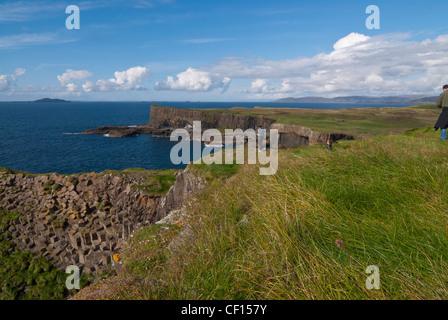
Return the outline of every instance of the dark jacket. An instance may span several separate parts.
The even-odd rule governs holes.
[[[448,128],[448,91],[444,91],[439,97],[437,103],[437,107],[442,108],[442,112],[434,126],[436,130],[440,128],[444,129]]]
[[[437,101],[437,107],[439,108],[448,107],[448,91],[444,91],[439,97]]]

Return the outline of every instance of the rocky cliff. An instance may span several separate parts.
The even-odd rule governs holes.
[[[243,130],[250,129],[256,129],[260,125],[265,128],[269,128],[276,120],[272,118],[263,116],[254,116],[222,112],[222,113],[185,109],[155,106],[151,105],[150,119],[147,126],[156,129],[167,128],[171,129],[180,128],[190,128],[194,121],[201,121],[201,126],[202,130],[213,128],[221,128],[236,129],[238,128]]]
[[[325,143],[330,138],[334,141],[345,139],[353,139],[353,137],[348,135],[337,133],[325,133],[314,131],[309,128],[275,123],[275,119],[270,117],[245,115],[234,113],[224,112],[215,112],[176,108],[151,105],[150,118],[149,123],[145,125],[134,127],[101,127],[84,131],[83,134],[106,134],[110,137],[127,137],[139,134],[151,134],[165,136],[169,136],[174,129],[183,128],[192,133],[192,129],[193,121],[201,121],[201,129],[204,130],[212,128],[221,129],[225,128],[230,129],[256,129],[260,124],[263,128],[270,129],[277,129],[279,133],[279,148],[286,148]]]
[[[205,180],[189,172],[187,167],[187,169],[183,171],[176,174],[176,181],[170,189],[166,195],[161,198],[156,212],[155,220],[159,221],[167,216],[170,212],[178,209],[182,207],[186,201],[190,199],[192,195],[197,194],[202,191],[205,187]]]
[[[271,127],[271,129],[277,129],[279,133],[279,148],[289,148],[299,146],[304,146],[316,144],[325,144],[330,138],[333,142],[344,139],[352,141],[353,137],[349,135],[338,133],[325,133],[311,130],[310,128],[290,125],[280,124],[275,123]]]
[[[81,174],[64,176],[56,174],[46,175],[32,175],[0,172],[0,212],[13,217],[5,231],[0,225],[0,232],[9,232],[9,239],[21,250],[30,251],[36,255],[40,254],[62,271],[69,265],[77,265],[82,272],[97,274],[112,269],[114,254],[119,252],[121,247],[132,232],[144,226],[154,223],[167,215],[169,211],[177,209],[196,192],[200,191],[205,186],[201,179],[195,177],[186,171],[176,173],[176,180],[166,195],[150,195],[138,188],[144,178],[137,173]]]
[[[240,128],[244,130],[251,128],[254,129],[260,125],[268,129],[275,121],[275,119],[259,116],[250,116],[231,113],[213,113],[204,111],[166,107],[151,105],[150,116],[149,122],[145,125],[133,127],[119,126],[104,126],[94,129],[90,129],[83,132],[83,134],[106,134],[110,137],[127,137],[139,134],[151,134],[165,136],[169,136],[173,130],[180,128],[184,128],[192,132],[193,121],[201,121],[201,126],[202,130],[213,128],[224,128],[235,129]]]

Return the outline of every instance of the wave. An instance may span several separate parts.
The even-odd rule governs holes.
[[[216,144],[210,143],[212,144],[204,144],[206,148],[207,147],[224,147],[224,145],[222,144]]]

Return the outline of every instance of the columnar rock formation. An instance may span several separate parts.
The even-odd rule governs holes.
[[[176,181],[166,196],[150,196],[134,186],[143,183],[138,175],[104,174],[81,174],[64,176],[56,174],[31,176],[22,174],[0,173],[0,209],[6,212],[15,212],[16,217],[9,225],[10,238],[20,250],[26,250],[36,254],[41,254],[58,268],[63,270],[70,265],[77,265],[84,273],[96,273],[110,270],[114,253],[118,252],[126,239],[135,230],[153,223],[162,218],[171,210],[179,208],[185,200],[204,186],[201,180],[184,171],[176,174]]]

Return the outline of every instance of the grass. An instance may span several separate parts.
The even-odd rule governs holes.
[[[166,246],[179,232],[180,227],[175,225],[157,224],[138,230],[129,241],[123,255],[123,260],[126,266],[126,272],[139,276],[138,275],[149,270],[153,272],[156,267],[167,261],[168,257]]]
[[[10,241],[11,235],[8,229],[12,221],[19,218],[19,212],[15,211],[10,212],[0,209],[0,300],[25,300],[36,299],[49,300],[64,299],[68,293],[65,287],[65,280],[66,276],[64,272],[57,269],[42,256],[33,256],[31,252],[18,250],[14,244]],[[88,284],[84,282],[84,285]]]
[[[226,164],[224,158],[224,153],[222,153],[223,159],[221,164],[212,163],[210,164],[206,164],[202,162],[201,164],[190,164],[188,170],[194,174],[194,175],[204,177],[209,183],[213,183],[218,180],[225,180],[229,178],[237,173],[240,165],[234,164]]]
[[[30,176],[47,175],[51,175],[49,174],[35,174],[24,171],[18,170],[14,170],[4,166],[0,166],[0,173],[11,174],[22,174],[26,176]]]
[[[183,250],[172,252],[164,251],[165,257],[146,263],[130,264],[135,276],[152,285],[144,285],[140,282],[122,298],[165,299],[448,299],[447,205],[448,179],[448,144],[438,140],[438,133],[429,128],[423,128],[400,135],[389,135],[354,141],[341,141],[335,145],[335,151],[331,152],[318,146],[281,150],[277,175],[259,176],[257,165],[241,165],[231,179],[222,181],[220,187],[209,188],[188,206],[194,238],[184,244]],[[380,271],[380,290],[368,290],[366,286],[366,267],[376,265]],[[141,256],[145,251],[144,245],[137,242],[130,243]]]
[[[308,127],[316,131],[344,133],[355,136],[357,138],[365,138],[389,134],[402,134],[407,131],[415,128],[424,127],[435,123],[440,112],[435,104],[424,104],[426,105],[413,106],[402,108],[361,108],[339,109],[311,109],[289,108],[266,108],[260,107],[252,108],[234,108],[223,111],[227,113],[236,113],[250,115],[262,115],[274,118],[279,123]],[[209,113],[216,112],[223,113],[219,108],[212,110],[208,110]]]
[[[130,168],[122,171],[106,170],[99,175],[112,173],[116,175],[123,175],[127,177],[132,177],[132,176],[141,178],[142,182],[139,184],[132,185],[132,188],[141,190],[147,194],[156,196],[166,194],[175,181],[175,173],[180,171],[179,170],[173,169],[149,170],[141,168]]]
[[[174,173],[178,172],[178,170],[170,169],[172,170],[161,170],[153,171],[145,177],[144,183],[140,185],[135,185],[131,187],[145,191],[145,193],[153,195],[162,195],[166,193],[175,182],[175,178]]]

